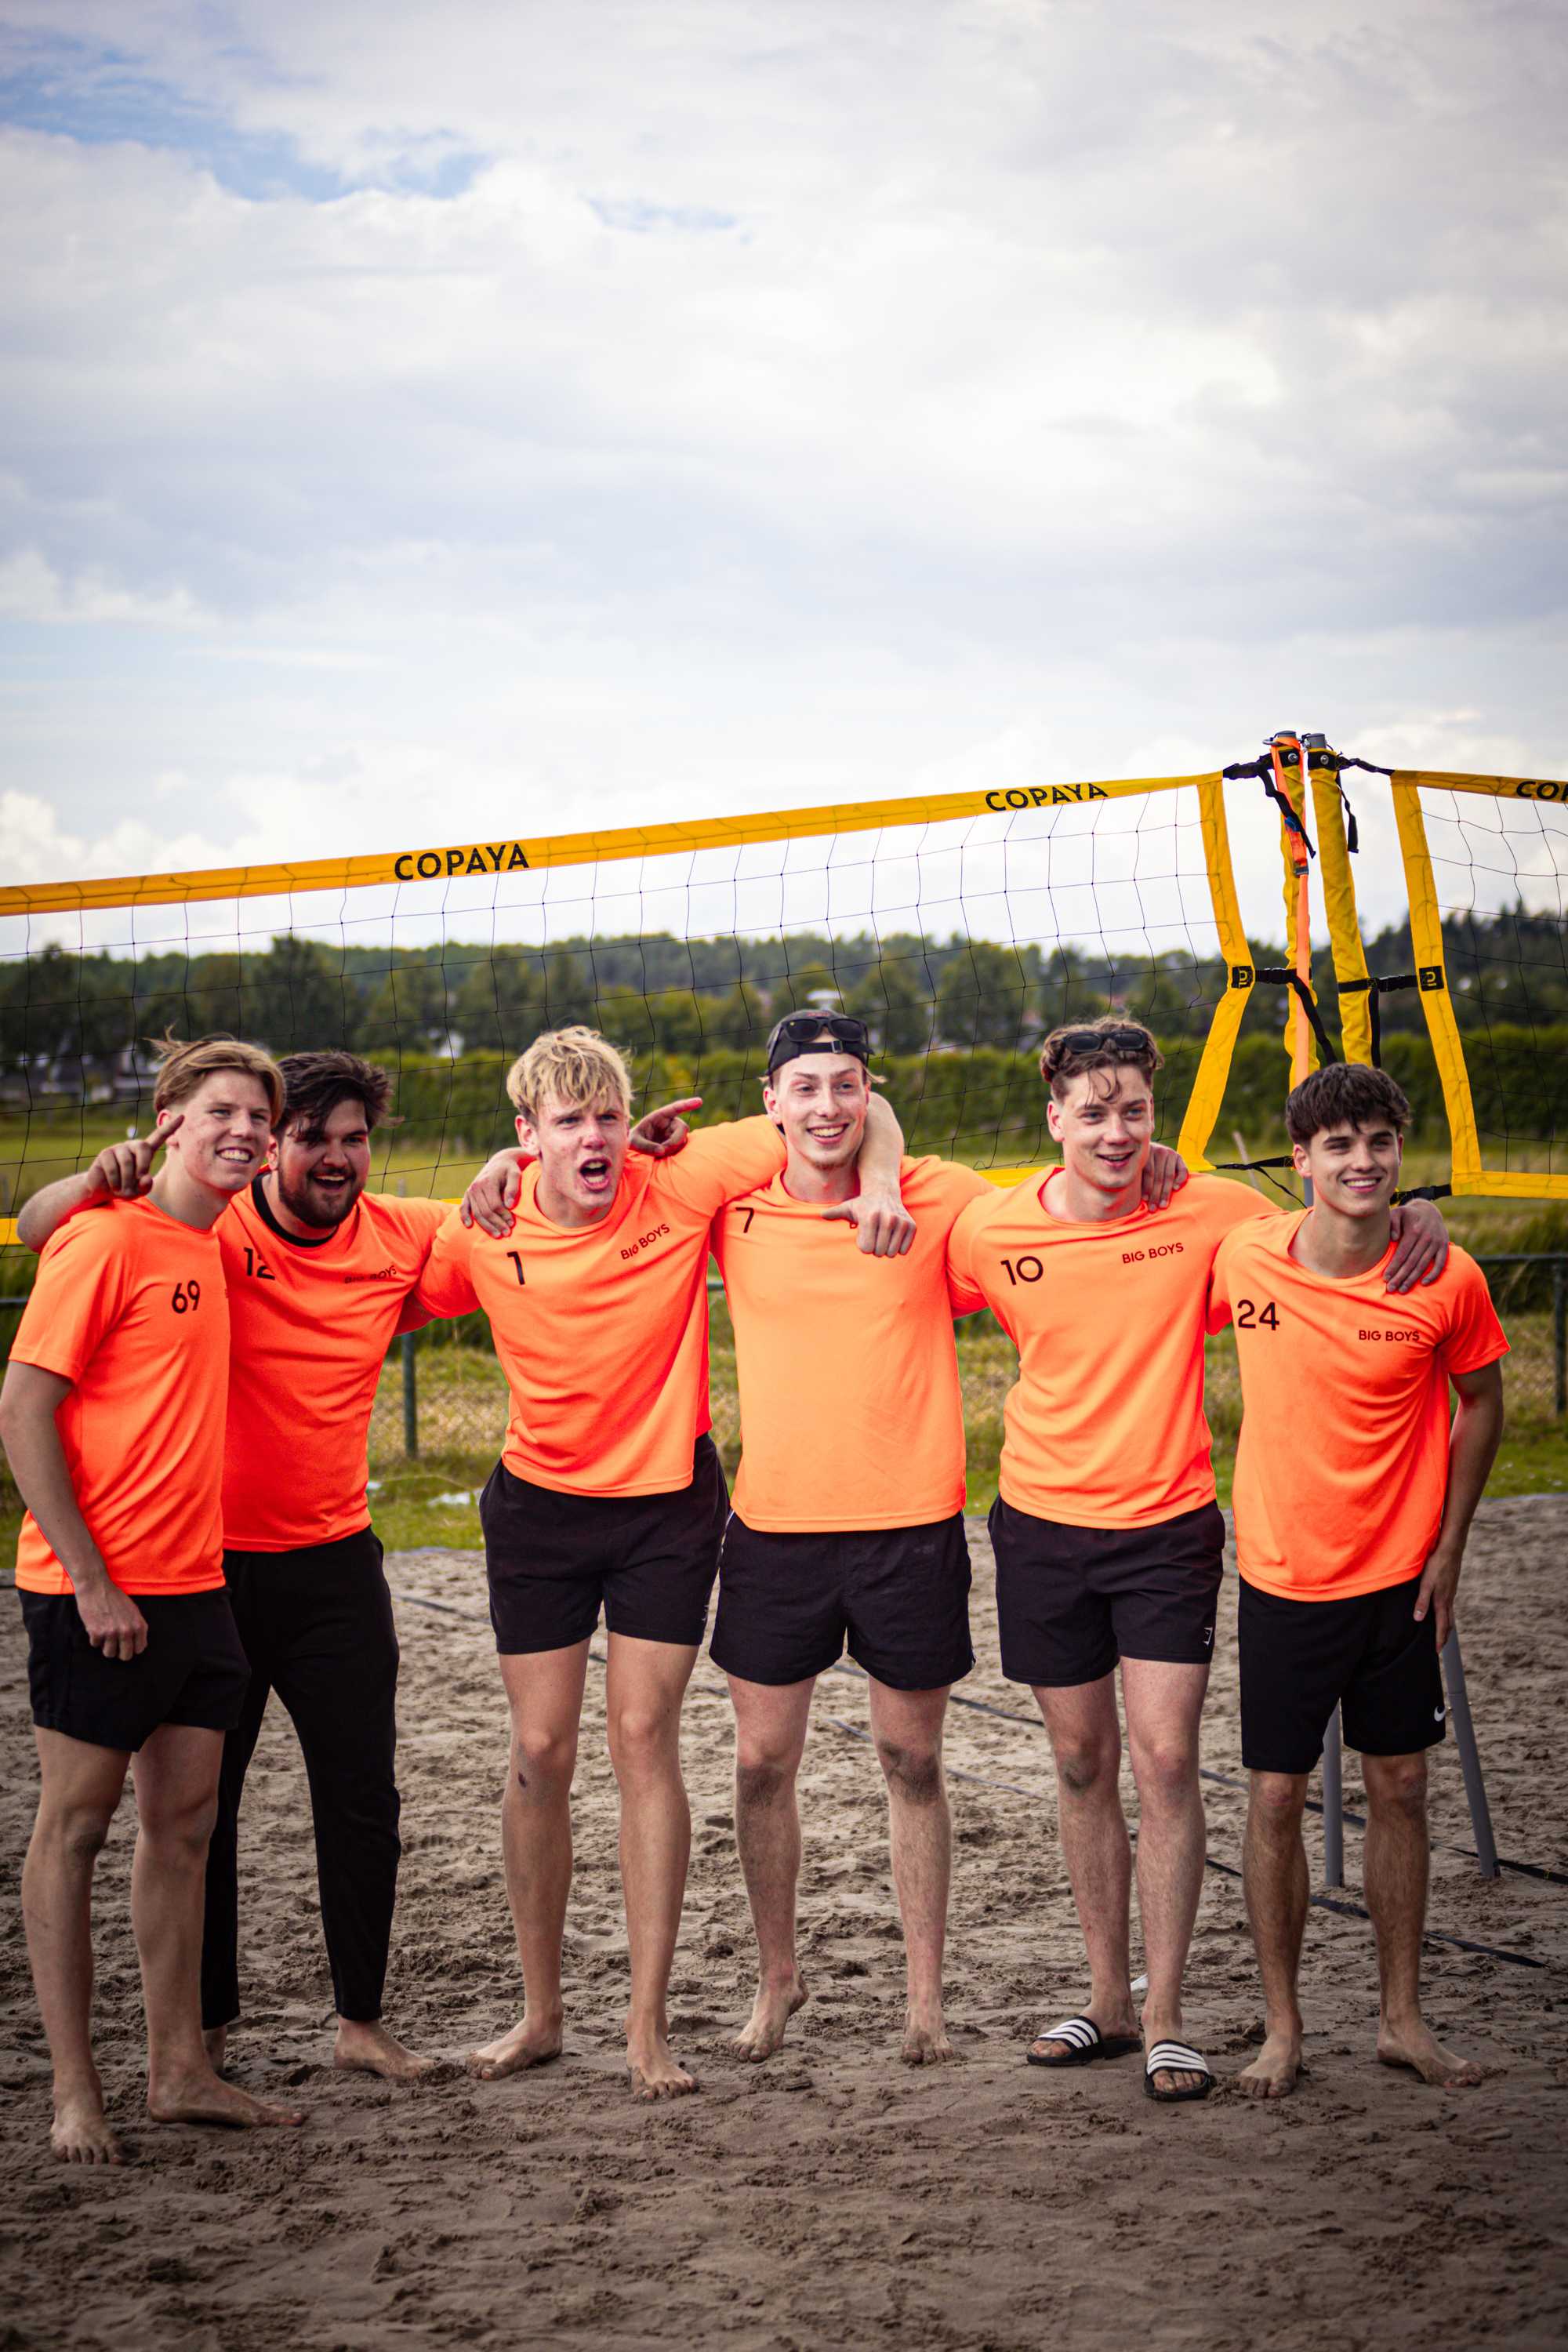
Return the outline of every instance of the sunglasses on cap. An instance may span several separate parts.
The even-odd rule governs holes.
[[[809,1053],[844,1053],[868,1063],[869,1051],[869,1034],[867,1024],[854,1016],[802,1012],[784,1016],[772,1030],[767,1044],[769,1074],[789,1060]]]
[[[1142,1028],[1123,1024],[1105,1028],[1068,1030],[1058,1034],[1053,1042],[1053,1052],[1078,1055],[1112,1051],[1124,1054],[1134,1059],[1148,1059],[1152,1042],[1148,1032]]]

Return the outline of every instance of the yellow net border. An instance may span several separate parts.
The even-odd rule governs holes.
[[[1222,775],[1218,770],[1196,774],[1079,782],[841,803],[531,838],[422,845],[362,856],[11,887],[0,890],[0,917],[80,913],[173,903],[331,892],[682,855],[698,851],[1021,814],[1190,789],[1197,793],[1214,918],[1230,982],[1211,1024],[1178,1141],[1188,1165],[1202,1171],[1225,1094],[1234,1047],[1255,978],[1232,869]],[[1484,1166],[1460,1039],[1444,971],[1441,915],[1419,799],[1424,789],[1568,805],[1568,781],[1396,769],[1391,782],[1407,888],[1422,1004],[1440,1076],[1452,1141],[1452,1187],[1455,1193],[1568,1199],[1568,1177],[1489,1170]],[[1321,878],[1336,977],[1342,982],[1368,977],[1336,779],[1315,771],[1311,775]],[[1370,1060],[1369,1007],[1364,992],[1341,1000],[1346,1058]],[[1016,1183],[1026,1171],[997,1169],[994,1181]],[[0,1244],[15,1239],[14,1221],[0,1219]]]

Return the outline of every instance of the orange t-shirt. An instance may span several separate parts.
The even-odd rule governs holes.
[[[908,1255],[885,1260],[860,1252],[853,1227],[788,1194],[783,1178],[729,1204],[713,1222],[712,1249],[724,1277],[735,1330],[743,1452],[732,1501],[748,1527],[781,1532],[888,1528],[931,1524],[962,1509],[964,1497],[964,1432],[946,1266],[947,1238],[963,1210],[994,1188],[971,1169],[930,1158],[902,1162],[903,1202],[917,1220],[917,1237]]]
[[[296,1241],[268,1223],[251,1189],[240,1195],[218,1224],[234,1328],[223,1495],[225,1543],[230,1549],[279,1552],[337,1541],[367,1527],[368,1431],[379,1375],[405,1304],[424,1270],[437,1232],[455,1212],[440,1202],[363,1194],[343,1223],[320,1241]]]
[[[785,1162],[784,1140],[770,1120],[755,1118],[698,1131],[677,1157],[663,1161],[629,1152],[614,1202],[604,1220],[578,1229],[556,1225],[536,1205],[537,1167],[526,1168],[512,1234],[500,1241],[453,1220],[440,1233],[416,1297],[436,1315],[485,1309],[511,1395],[503,1461],[518,1478],[556,1491],[604,1496],[679,1492],[690,1485],[694,1442],[709,1427],[706,1274],[710,1222],[723,1202],[766,1182]]]
[[[1020,1379],[1006,1399],[999,1491],[1011,1506],[1037,1517],[1072,1526],[1131,1528],[1155,1524],[1215,1500],[1210,1434],[1203,1410],[1205,1312],[1215,1251],[1231,1228],[1269,1213],[1268,1204],[1247,1187],[1201,1175],[1188,1181],[1162,1212],[1144,1208],[1106,1223],[1064,1222],[1047,1213],[1034,1180],[964,1212],[950,1244],[950,1268],[959,1306],[990,1305],[1020,1350]]]
[[[1307,1212],[1234,1234],[1218,1252],[1211,1297],[1210,1328],[1235,1321],[1245,1412],[1233,1487],[1239,1571],[1247,1582],[1272,1593],[1302,1600],[1335,1599],[1383,1590],[1420,1574],[1440,1528],[1447,1489],[1449,1432],[1448,1380],[1496,1362],[1509,1348],[1479,1267],[1456,1247],[1437,1281],[1395,1297],[1383,1287],[1393,1244],[1374,1270],[1348,1279],[1321,1276],[1298,1263],[1289,1248]]]
[[[100,1213],[72,1218],[48,1241],[13,1346],[12,1360],[59,1375],[73,1385],[55,1417],[79,1506],[112,1582],[132,1595],[189,1593],[219,1589],[224,1582],[221,1481],[229,1350],[229,1318],[217,1233],[193,1230],[146,1200],[109,1202]],[[68,1578],[29,1511],[18,1542],[16,1582],[23,1590],[56,1595],[74,1590]]]

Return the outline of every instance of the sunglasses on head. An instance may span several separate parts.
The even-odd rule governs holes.
[[[869,1050],[868,1024],[854,1016],[802,1012],[787,1015],[776,1024],[768,1041],[769,1070],[782,1061],[809,1051],[832,1052],[844,1051],[864,1060]]]
[[[1100,1029],[1082,1029],[1065,1031],[1054,1041],[1055,1052],[1075,1055],[1090,1054],[1110,1050],[1129,1055],[1132,1059],[1149,1058],[1151,1042],[1147,1032],[1140,1027],[1118,1025]]]

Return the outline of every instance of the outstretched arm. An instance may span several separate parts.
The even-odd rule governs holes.
[[[90,1643],[109,1657],[127,1661],[146,1648],[148,1625],[133,1600],[112,1582],[80,1512],[55,1418],[73,1385],[61,1375],[14,1360],[8,1367],[0,1398],[0,1433],[18,1491],[71,1582],[82,1623]]]
[[[1504,1422],[1500,1366],[1495,1363],[1470,1374],[1452,1376],[1458,1400],[1450,1437],[1447,1482],[1442,1526],[1422,1576],[1414,1612],[1416,1622],[1424,1619],[1429,1605],[1436,1606],[1437,1646],[1441,1650],[1453,1628],[1455,1600],[1468,1533],[1500,1441]]]
[[[906,1254],[912,1245],[916,1230],[914,1220],[904,1207],[899,1188],[904,1141],[901,1127],[887,1100],[873,1093],[868,1105],[866,1129],[857,1164],[860,1190],[856,1197],[821,1211],[824,1220],[844,1220],[855,1225],[859,1249],[866,1254],[887,1255]]]
[[[88,1170],[46,1186],[31,1197],[17,1214],[16,1231],[19,1243],[39,1254],[52,1234],[78,1211],[105,1198],[116,1197],[134,1200],[150,1192],[153,1180],[153,1161],[158,1150],[183,1122],[184,1113],[177,1110],[163,1115],[151,1137],[112,1144],[101,1150]]]

